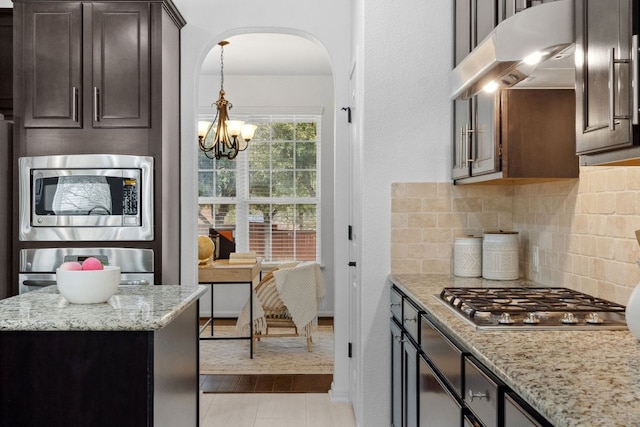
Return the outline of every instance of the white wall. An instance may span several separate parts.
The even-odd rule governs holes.
[[[358,103],[361,109],[362,182],[361,255],[362,296],[360,301],[362,362],[356,411],[359,426],[389,426],[390,414],[390,394],[389,286],[385,279],[390,270],[390,191],[392,182],[450,181],[451,149],[451,105],[447,96],[447,80],[452,61],[452,2],[448,0],[355,0],[353,46],[356,56],[359,86]]]
[[[265,106],[269,106],[269,110],[274,110],[285,113],[303,112],[308,106],[322,112],[321,123],[321,163],[322,167],[321,186],[322,209],[321,214],[321,239],[322,243],[321,254],[323,275],[327,294],[319,310],[319,316],[334,316],[334,299],[333,220],[334,170],[333,165],[334,143],[334,93],[332,76],[298,76],[232,75],[225,73],[225,96],[234,106],[230,112],[232,118],[244,112],[265,111]],[[230,286],[217,286],[214,297],[215,316],[230,317],[237,316],[247,299],[247,292],[244,287]],[[202,75],[199,81],[200,87],[198,105],[203,111],[212,111],[211,105],[217,100],[220,85],[220,75]],[[204,316],[210,313],[210,297],[206,296],[201,301],[200,309]]]

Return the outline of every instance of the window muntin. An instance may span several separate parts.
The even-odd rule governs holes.
[[[270,116],[244,118],[258,126],[254,137],[246,151],[233,160],[224,159],[212,160],[199,151],[199,234],[207,234],[209,228],[234,226],[237,251],[252,251],[267,261],[304,260],[320,260],[320,185],[320,116],[290,116],[275,115]]]

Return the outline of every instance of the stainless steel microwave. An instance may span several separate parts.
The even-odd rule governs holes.
[[[25,157],[19,158],[19,239],[23,241],[58,241],[62,240],[101,241],[113,240],[142,241],[153,240],[153,157],[102,154],[98,155],[68,155]]]

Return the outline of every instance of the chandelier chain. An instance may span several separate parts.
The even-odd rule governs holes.
[[[220,68],[221,82],[221,90],[223,90],[224,86],[224,46],[222,43],[221,45],[220,60],[221,64]]]

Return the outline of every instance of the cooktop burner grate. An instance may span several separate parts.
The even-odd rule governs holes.
[[[625,316],[625,306],[567,288],[544,287],[536,288],[508,287],[473,287],[469,288],[444,288],[438,298],[451,309],[478,327],[513,327],[539,329],[553,329],[569,327],[573,328],[586,326],[587,328],[598,327],[602,329],[617,329],[626,328]]]
[[[507,288],[444,288],[441,294],[441,298],[460,309],[466,306],[465,311],[472,317],[478,312],[501,313],[507,312],[520,313],[544,311],[549,312],[625,312],[624,306],[596,297],[566,288],[523,288],[509,287]]]

